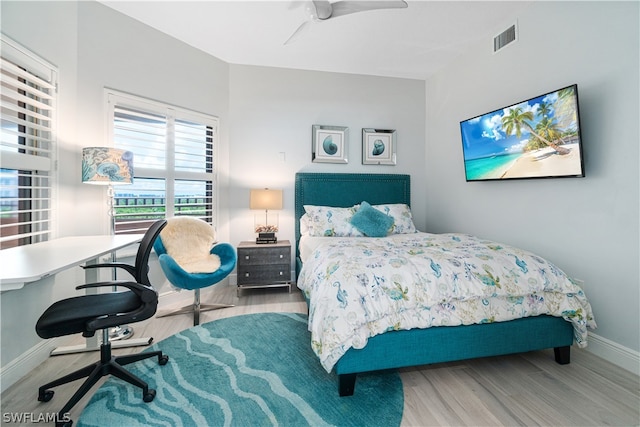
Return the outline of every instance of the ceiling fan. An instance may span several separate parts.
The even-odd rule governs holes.
[[[309,0],[306,10],[309,15],[309,19],[303,22],[285,42],[285,45],[290,43],[299,37],[301,33],[307,29],[310,23],[319,22],[338,17],[358,12],[363,12],[372,10],[387,9],[408,8],[407,2],[403,0],[373,0],[369,1],[357,0],[342,0],[331,3],[329,0]]]

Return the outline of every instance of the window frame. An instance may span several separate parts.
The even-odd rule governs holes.
[[[13,119],[9,115],[7,121],[16,124],[21,134],[29,136],[24,141],[31,141],[15,151],[0,149],[0,168],[18,172],[18,198],[19,212],[25,210],[23,214],[18,214],[19,218],[26,215],[30,218],[22,226],[28,229],[0,238],[1,244],[6,248],[27,245],[49,240],[57,237],[58,219],[57,201],[59,180],[57,164],[58,152],[57,132],[58,118],[58,86],[59,72],[58,68],[4,34],[0,33],[2,64],[9,73],[18,73],[34,80],[23,82],[19,77],[17,83],[13,80],[5,80],[8,86],[1,89],[8,94],[13,93],[11,86],[22,86],[26,93],[18,92],[18,98],[35,100],[27,106],[39,104],[41,99],[46,99],[47,115],[31,110],[33,114],[26,117],[34,121],[24,122],[17,109],[18,119]],[[34,95],[34,91],[27,91],[28,83],[40,88],[46,88],[47,92],[39,90],[44,95],[34,98],[25,94]],[[39,147],[39,141],[45,141],[48,147],[43,148]],[[22,101],[16,99],[16,107],[21,108]],[[33,123],[33,127],[23,125],[25,123]],[[7,141],[6,146],[11,147],[12,143]],[[7,241],[17,243],[7,245]],[[36,210],[29,214],[34,206]],[[48,125],[41,124],[48,121]]]
[[[116,107],[128,108],[155,115],[165,116],[167,123],[167,130],[165,153],[165,169],[147,168],[136,162],[135,153],[133,158],[134,170],[134,185],[136,179],[161,179],[165,181],[165,210],[164,217],[169,218],[175,216],[175,183],[182,180],[201,181],[211,181],[212,198],[211,203],[211,224],[216,230],[217,224],[219,199],[218,168],[219,119],[215,116],[202,113],[108,88],[104,88],[104,96],[106,108],[107,134],[108,146],[115,146],[114,126],[115,112]],[[180,171],[175,169],[175,143],[174,124],[176,120],[186,120],[211,128],[212,135],[211,164],[212,172]],[[171,204],[167,202],[173,200]]]

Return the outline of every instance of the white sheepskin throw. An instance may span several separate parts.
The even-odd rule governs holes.
[[[167,224],[160,234],[162,242],[169,255],[186,271],[190,273],[208,273],[216,271],[221,265],[220,258],[214,254],[209,253],[215,242],[215,233],[213,227],[206,222],[197,218],[187,217],[175,217],[167,220]]]

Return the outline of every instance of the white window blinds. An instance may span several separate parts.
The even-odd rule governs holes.
[[[54,67],[3,35],[0,37],[2,45],[0,65],[1,87],[0,193],[0,249],[8,248],[47,240],[52,231],[55,136],[56,82],[57,71]]]
[[[107,92],[111,138],[115,147],[134,152],[134,184],[116,188],[115,201],[115,213],[116,233],[141,232],[155,219],[183,215],[195,216],[215,225],[215,199],[216,177],[214,151],[217,134],[217,118],[167,105],[112,91]]]

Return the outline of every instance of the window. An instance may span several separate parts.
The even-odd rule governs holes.
[[[5,36],[1,35],[1,60],[0,64],[1,82],[1,128],[0,151],[0,250],[47,240],[52,233],[54,188],[55,119],[57,72],[54,67]]]
[[[115,190],[115,233],[139,233],[144,231],[152,221],[162,218],[185,215],[197,217],[215,225],[216,187],[216,174],[214,150],[217,136],[217,118],[108,90],[107,94],[111,139],[116,147],[134,152],[134,181],[132,185],[118,186]]]

